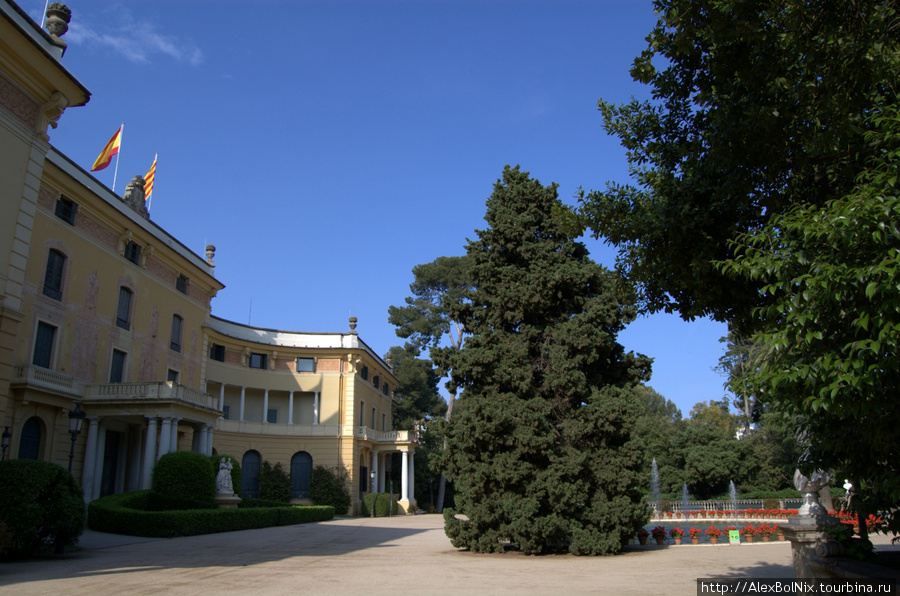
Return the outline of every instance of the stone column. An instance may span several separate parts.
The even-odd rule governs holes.
[[[140,486],[141,456],[142,445],[141,440],[141,436],[142,428],[135,426],[129,426],[128,437],[127,441],[128,447],[128,468],[127,481],[125,489],[127,491],[139,490]]]
[[[379,455],[373,451],[371,456],[372,466],[372,471],[374,474],[374,478],[371,483],[371,491],[374,493],[380,492],[378,490],[378,486],[379,468],[378,463]]]
[[[206,442],[206,455],[211,457],[213,449],[213,425],[207,425],[206,432],[207,439]]]
[[[178,424],[181,419],[179,418],[173,418],[172,421],[170,439],[170,446],[169,453],[178,451]]]
[[[207,455],[207,431],[208,425],[204,424],[200,424],[195,427],[194,435],[197,439],[197,446],[195,451],[204,455]]]
[[[289,399],[288,406],[289,404],[288,415],[288,424],[293,424],[294,399],[294,392],[292,389],[289,393]]]
[[[157,460],[161,457],[169,452],[171,441],[171,431],[172,419],[167,417],[161,419],[162,423],[160,428],[159,441]]]
[[[268,416],[267,411],[268,413],[269,393],[269,389],[265,387],[264,392],[263,401],[263,405],[262,420],[264,424],[268,423]]]
[[[313,418],[313,425],[318,425],[319,421],[320,413],[319,414],[320,406],[320,391],[316,391],[314,394],[314,402],[313,407],[314,405]]]
[[[82,485],[84,494],[85,502],[90,502],[93,489],[95,474],[97,443],[99,431],[99,418],[87,416],[87,419],[89,424],[87,433],[82,480]]]
[[[145,440],[141,488],[146,490],[151,488],[152,484],[152,472],[156,459],[157,429],[158,419],[155,417],[148,417],[148,423]]]
[[[408,497],[411,503],[415,501],[415,494],[414,490],[415,486],[414,469],[414,451],[409,456],[409,490]]]
[[[246,388],[243,386],[241,386],[240,397],[239,417],[239,421],[243,421],[245,412],[245,392]]]
[[[224,400],[225,386],[224,382],[220,384],[219,394],[218,409],[223,412],[224,409]]]
[[[100,420],[98,425],[97,442],[94,469],[94,479],[91,496],[91,500],[96,500],[100,496],[103,474],[105,451],[105,445],[106,431],[105,427]]]
[[[401,494],[400,501],[409,501],[408,483],[409,475],[409,465],[408,461],[409,451],[402,451],[401,483]]]

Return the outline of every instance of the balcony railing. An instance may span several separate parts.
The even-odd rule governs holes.
[[[85,401],[98,400],[126,400],[143,399],[173,400],[186,402],[214,410],[218,410],[218,400],[209,394],[176,383],[166,382],[133,382],[129,383],[118,383],[91,385],[86,388]]]
[[[75,380],[73,376],[65,373],[33,365],[19,365],[14,367],[11,382],[12,386],[22,386],[54,393],[60,393],[75,397],[80,397],[84,390],[84,386]]]
[[[358,438],[379,443],[408,442],[412,441],[411,436],[411,431],[401,431],[397,430],[391,431],[379,431],[363,426],[357,426],[355,429],[355,436]]]

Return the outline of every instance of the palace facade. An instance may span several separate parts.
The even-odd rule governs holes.
[[[117,492],[150,488],[154,461],[169,451],[183,450],[230,455],[242,464],[242,497],[258,496],[257,476],[262,462],[279,463],[290,473],[293,501],[307,502],[313,465],[346,470],[355,513],[363,491],[385,492],[386,471],[394,451],[402,454],[400,502],[405,511],[415,507],[412,465],[415,439],[412,432],[392,430],[392,401],[397,381],[387,363],[359,338],[354,317],[347,332],[313,333],[273,330],[238,324],[211,315],[211,301],[225,286],[215,278],[214,246],[198,255],[151,221],[144,205],[143,179],[137,175],[120,198],[51,145],[49,135],[66,109],[87,105],[91,94],[62,64],[68,10],[51,3],[45,32],[11,0],[0,0],[0,426],[3,430],[3,457],[41,459],[68,467],[81,483],[88,501]],[[77,408],[87,414],[79,433],[70,433],[70,414]]]

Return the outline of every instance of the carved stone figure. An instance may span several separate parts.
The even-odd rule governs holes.
[[[832,476],[830,473],[818,470],[813,473],[811,478],[805,477],[798,468],[794,475],[794,485],[803,495],[804,501],[801,507],[798,511],[798,515],[805,515],[814,516],[827,514],[826,509],[818,502],[818,492],[824,487],[829,486]]]
[[[216,479],[216,494],[232,495],[234,494],[231,474],[233,467],[230,458],[224,458],[220,460],[218,473]]]

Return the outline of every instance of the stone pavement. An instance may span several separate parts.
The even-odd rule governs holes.
[[[439,514],[389,518],[347,518],[321,523],[170,539],[147,539],[88,532],[81,537],[82,550],[61,556],[11,563],[0,563],[0,594],[56,594],[62,596],[119,594],[338,594],[391,595],[414,594],[696,594],[696,577],[793,577],[789,542],[742,545],[701,545],[628,547],[624,553],[613,557],[576,557],[568,555],[529,557],[517,553],[482,555],[454,550],[444,533]]]

